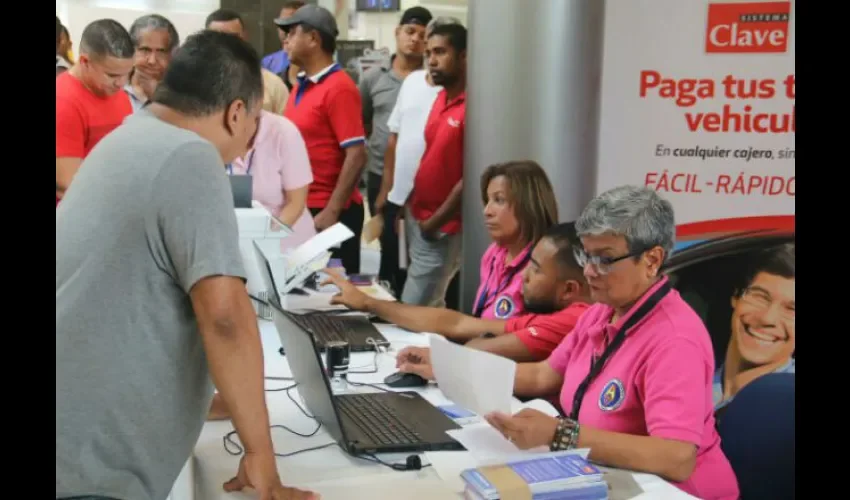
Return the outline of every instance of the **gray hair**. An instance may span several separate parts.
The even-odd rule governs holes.
[[[460,20],[454,17],[446,16],[440,16],[435,18],[434,18],[427,24],[426,29],[426,39],[428,38],[433,30],[438,27],[446,25],[462,24]]]
[[[663,247],[665,254],[665,260],[671,255],[675,242],[675,224],[674,211],[671,203],[663,198],[653,189],[635,186],[621,186],[606,191],[594,198],[583,211],[576,223],[576,229],[579,236],[609,234],[624,236],[630,253],[645,251],[657,246]]]
[[[141,17],[135,20],[131,26],[129,32],[134,48],[138,48],[141,41],[141,34],[150,30],[162,30],[167,31],[169,38],[169,52],[173,52],[178,47],[180,42],[178,32],[172,23],[166,18],[157,14],[149,14]]]

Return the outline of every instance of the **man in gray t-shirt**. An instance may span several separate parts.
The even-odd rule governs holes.
[[[417,6],[407,9],[403,14],[395,32],[397,49],[395,54],[386,63],[368,70],[361,77],[359,85],[361,96],[364,124],[368,138],[367,145],[368,156],[366,170],[367,195],[370,214],[380,213],[392,184],[388,181],[382,190],[384,157],[390,136],[387,122],[395,105],[402,82],[407,75],[414,71],[422,68],[425,45],[425,28],[432,16],[425,7]]]
[[[256,319],[246,291],[232,195],[223,164],[246,151],[256,132],[263,93],[259,56],[244,42],[224,33],[202,32],[189,38],[178,52],[150,104],[102,140],[83,163],[56,214],[56,498],[80,496],[110,497],[125,500],[165,500],[178,474],[191,455],[210,406],[213,390],[211,374],[233,413],[235,426],[247,451],[238,472],[226,487],[235,491],[250,485],[276,499],[311,498],[307,493],[282,487],[277,473],[264,397],[263,359]]]

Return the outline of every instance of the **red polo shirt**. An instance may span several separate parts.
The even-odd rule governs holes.
[[[454,187],[463,177],[464,136],[465,120],[465,91],[449,102],[444,88],[439,92],[430,112],[424,132],[426,146],[415,178],[411,201],[411,211],[416,220],[423,221],[431,217],[448,197]],[[461,226],[461,215],[459,211],[440,230],[449,234],[457,233]]]
[[[90,91],[76,78],[67,71],[56,77],[56,158],[64,157],[84,159],[101,139],[120,125],[133,110],[128,95],[122,90],[108,97],[97,96]],[[57,206],[60,201],[57,196]]]
[[[547,359],[550,355],[566,336],[572,332],[581,316],[591,306],[585,303],[575,302],[562,310],[552,314],[526,314],[508,319],[505,328],[505,332],[514,334],[529,350],[536,359]]]
[[[307,203],[308,208],[321,209],[325,208],[337,183],[344,164],[346,147],[365,143],[365,133],[362,122],[362,106],[359,90],[351,78],[337,63],[311,77],[300,77],[289,96],[283,115],[294,123],[301,133],[306,145],[314,179],[309,188]],[[348,208],[351,203],[362,204],[362,197],[356,186],[344,208]]]

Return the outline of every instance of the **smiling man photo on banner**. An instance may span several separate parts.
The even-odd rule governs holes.
[[[755,255],[741,286],[737,287],[732,299],[731,334],[724,362],[718,369],[714,378],[714,409],[719,412],[726,407],[743,387],[764,375],[771,373],[795,373],[795,243],[788,243]]]

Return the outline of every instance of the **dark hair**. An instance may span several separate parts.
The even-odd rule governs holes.
[[[63,32],[63,26],[60,20],[57,15],[56,17],[56,50],[58,53],[60,43],[61,41],[61,36]]]
[[[186,115],[195,117],[206,116],[222,111],[234,101],[242,100],[250,110],[253,105],[261,105],[263,94],[263,83],[260,56],[250,44],[231,34],[208,30],[204,30],[190,36],[175,53],[162,80],[158,85],[151,101],[164,105]]]
[[[486,168],[481,177],[481,190],[482,202],[485,206],[488,200],[487,189],[493,179],[503,175],[507,181],[509,189],[508,200],[519,223],[522,239],[527,243],[536,243],[550,227],[558,222],[558,214],[557,203],[553,188],[549,179],[542,167],[537,162],[530,161],[516,161],[492,165]]]
[[[95,57],[103,57],[110,56],[123,59],[133,58],[134,48],[129,33],[120,23],[112,19],[99,19],[88,24],[82,33],[80,45],[80,52]]]
[[[149,14],[141,17],[135,20],[131,26],[129,32],[134,48],[139,47],[141,34],[145,31],[150,30],[163,30],[167,31],[169,38],[169,42],[168,47],[169,51],[174,51],[179,45],[179,35],[173,24],[166,18],[157,14]]]
[[[574,248],[580,247],[580,241],[576,231],[574,222],[556,224],[549,228],[542,237],[548,239],[558,248],[556,255],[556,260],[563,273],[571,275],[577,273],[583,276],[583,269],[576,261],[574,253]]]
[[[230,9],[218,9],[207,16],[204,27],[209,28],[210,24],[214,22],[226,22],[236,20],[238,20],[243,28],[244,30],[245,25],[243,20],[239,13]]]
[[[321,50],[327,54],[333,54],[336,50],[336,39],[328,34],[309,25],[301,23],[300,25],[304,33],[308,33],[314,31],[318,33],[320,37],[321,43]]]
[[[459,54],[467,49],[467,30],[463,25],[457,24],[444,24],[435,27],[429,34],[429,38],[436,36],[443,36],[447,38],[450,44]]]
[[[283,2],[280,10],[287,9],[296,10],[305,5],[305,2],[301,0],[288,0]]]
[[[788,279],[795,279],[795,243],[787,243],[764,250],[755,254],[750,260],[749,265],[744,274],[743,279],[736,289],[736,296],[740,296],[747,288],[751,286],[756,276],[760,273],[766,273]]]

